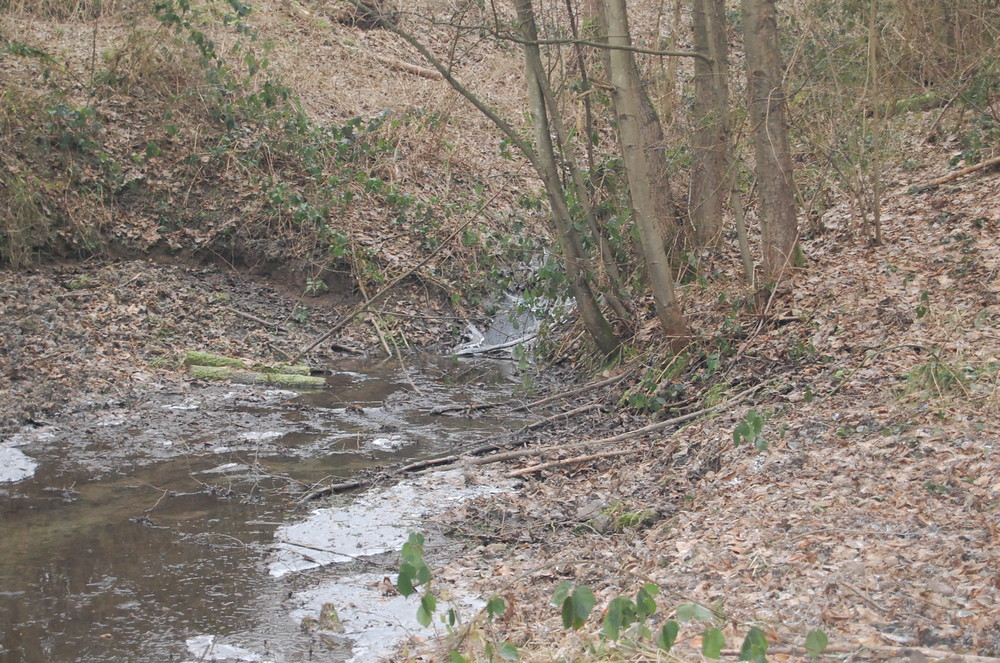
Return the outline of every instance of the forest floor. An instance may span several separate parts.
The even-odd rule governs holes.
[[[485,499],[442,517],[441,523],[483,545],[439,573],[445,578],[479,576],[483,594],[503,597],[509,609],[496,625],[484,626],[480,640],[515,643],[525,660],[661,660],[648,644],[601,647],[596,617],[578,631],[563,630],[559,609],[549,601],[562,580],[592,588],[600,610],[615,596],[634,596],[646,582],[659,585],[661,608],[691,602],[720,608],[728,648],[734,655],[749,627],[762,628],[771,644],[771,660],[803,655],[807,631],[821,627],[830,639],[829,651],[855,659],[939,659],[963,653],[1000,658],[1000,459],[997,434],[1000,393],[1000,248],[997,244],[1000,181],[994,173],[981,174],[937,190],[914,194],[907,191],[941,173],[897,171],[883,210],[885,246],[850,248],[829,234],[804,243],[810,264],[794,276],[794,294],[772,301],[718,370],[725,389],[714,403],[754,384],[761,390],[705,417],[619,442],[604,439],[649,423],[620,408],[621,387],[578,398],[566,408],[597,402],[613,411],[579,415],[540,443],[562,442],[508,466],[513,473],[547,460],[620,450],[615,460],[589,460],[531,472],[519,493]],[[734,442],[734,432],[752,409],[762,417],[765,450]],[[681,629],[681,640],[690,656],[697,659],[702,631]]]
[[[1000,657],[1000,460],[997,449],[1000,403],[1000,176],[988,169],[917,194],[908,191],[947,173],[954,146],[947,137],[931,146],[914,125],[914,138],[902,148],[909,167],[887,170],[882,247],[865,244],[851,202],[835,199],[802,244],[808,263],[793,274],[791,288],[760,307],[747,307],[734,256],[703,256],[705,282],[685,284],[679,294],[698,341],[719,351],[714,359],[673,376],[652,356],[604,371],[574,364],[584,381],[629,372],[621,383],[562,400],[556,410],[573,413],[511,439],[533,454],[504,462],[508,474],[548,461],[609,452],[621,454],[524,472],[520,490],[479,499],[428,523],[468,542],[467,554],[434,571],[436,587],[473,583],[483,597],[502,596],[508,609],[492,623],[476,622],[463,640],[412,641],[399,659],[447,660],[449,646],[481,653],[486,643],[513,643],[524,661],[663,660],[646,642],[610,644],[601,640],[599,614],[614,596],[632,596],[647,582],[660,586],[658,624],[683,602],[719,608],[729,652],[752,626],[762,629],[771,643],[770,660],[803,656],[806,633],[821,627],[830,638],[830,651],[857,660],[907,658],[916,662],[961,654]],[[119,407],[190,381],[180,363],[189,348],[267,361],[295,354],[336,322],[363,294],[338,290],[306,297],[301,279],[315,270],[267,276],[191,250],[224,235],[215,221],[261,197],[260,191],[226,180],[231,171],[199,166],[183,196],[173,191],[185,156],[150,153],[128,176],[169,192],[171,204],[205,207],[198,195],[219,192],[218,208],[204,226],[165,228],[155,216],[90,209],[130,243],[126,259],[65,260],[0,272],[0,435],[70,419],[85,411]],[[266,3],[260,16],[278,38],[273,60],[286,67],[310,114],[339,121],[396,106],[440,111],[443,121],[398,127],[400,143],[413,151],[381,163],[395,179],[443,196],[473,189],[470,172],[497,189],[526,181],[522,170],[485,148],[496,137],[437,80],[416,75],[405,87],[376,66],[375,52],[399,67],[409,55],[384,35],[335,25],[313,30],[323,16],[301,11],[300,3]],[[330,364],[345,353],[445,348],[465,326],[466,318],[440,301],[448,283],[434,275],[397,292],[307,358],[314,365]],[[386,274],[400,274],[418,261],[421,230],[408,227],[382,242],[387,216],[371,199],[357,212],[355,241],[377,255]],[[147,137],[163,141],[163,122],[128,114],[124,85],[102,102],[121,118],[103,129],[108,150],[142,161]],[[84,73],[94,61],[89,21],[66,30],[35,19],[5,19],[5,31],[65,40],[67,61]],[[484,90],[503,90],[497,103],[517,110],[520,66],[495,52],[461,72]],[[564,579],[594,590],[598,611],[579,631],[565,631],[551,595]],[[49,77],[7,57],[0,75],[44,88]],[[644,426],[724,402],[718,410],[657,432],[630,434]],[[702,629],[685,626],[674,654],[696,660]],[[761,440],[735,445],[733,432],[759,415]],[[656,347],[656,322],[648,314],[632,345]],[[637,394],[664,401],[655,417],[629,406]],[[131,82],[137,97],[156,91],[149,78]],[[183,125],[176,140],[198,144],[200,133]],[[569,333],[566,365],[580,358]],[[7,171],[24,165],[5,151]],[[93,33],[95,39],[114,41],[111,29]],[[149,261],[145,252],[174,257]]]

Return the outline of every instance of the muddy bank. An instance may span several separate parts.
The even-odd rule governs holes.
[[[215,268],[157,264],[149,261],[126,261],[112,264],[82,264],[14,272],[0,269],[0,433],[11,433],[24,424],[42,425],[65,413],[130,405],[149,393],[183,388],[185,380],[177,372],[185,350],[194,349],[259,361],[284,361],[321,335],[353,301],[345,292],[306,297],[303,288],[275,283]],[[392,310],[437,310],[437,304],[402,290],[384,307],[376,307],[309,355],[313,361],[321,363],[357,352],[384,353],[377,338],[391,336],[405,349],[456,344],[465,321],[434,313],[427,318],[392,315]]]

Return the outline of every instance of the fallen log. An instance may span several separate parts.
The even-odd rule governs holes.
[[[189,374],[196,379],[212,381],[229,381],[237,384],[258,385],[273,385],[291,387],[323,388],[328,385],[324,377],[315,377],[307,375],[272,372],[261,372],[222,366],[190,365]]]
[[[587,462],[607,458],[620,456],[639,452],[639,449],[622,449],[557,460],[539,464],[511,472],[506,475],[509,478],[514,478],[548,469],[555,467]]]
[[[968,175],[981,170],[1000,165],[1000,157],[995,157],[979,163],[972,165],[918,186],[913,188],[918,192],[922,192]]]

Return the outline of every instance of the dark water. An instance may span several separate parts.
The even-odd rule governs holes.
[[[509,399],[518,382],[507,363],[438,359],[403,368],[399,362],[351,361],[337,366],[329,389],[295,396],[234,387],[207,387],[180,394],[154,395],[141,404],[53,428],[20,449],[40,463],[33,478],[0,487],[0,663],[54,663],[76,661],[196,661],[185,645],[186,639],[210,633],[236,637],[271,661],[336,660],[311,657],[310,643],[281,606],[302,578],[268,578],[265,561],[277,525],[302,516],[288,478],[305,484],[347,476],[372,465],[445,453],[519,424],[504,419],[430,416],[425,413],[433,405]]]

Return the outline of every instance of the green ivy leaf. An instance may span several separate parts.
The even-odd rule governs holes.
[[[759,629],[755,628],[751,628],[745,638],[740,651],[739,659],[742,661],[752,661],[756,663],[766,663],[766,653],[768,646],[768,642],[763,632]]]
[[[628,597],[616,597],[609,603],[603,624],[603,631],[606,637],[614,641],[618,639],[621,630],[626,628],[636,621],[636,606]]]
[[[681,622],[697,621],[712,622],[714,619],[714,613],[708,608],[699,604],[691,603],[686,603],[678,606],[676,610],[676,619]]]
[[[828,639],[824,631],[820,629],[814,629],[807,634],[805,647],[810,657],[817,658],[825,651],[828,643]]]
[[[586,621],[595,603],[595,598],[591,590],[584,586],[574,586],[572,593],[562,601],[561,614],[564,628],[580,629]]]
[[[725,645],[725,638],[720,630],[715,627],[710,627],[703,633],[702,653],[707,658],[716,660],[720,658],[721,652]]]
[[[677,622],[672,620],[666,622],[658,634],[656,640],[657,647],[668,653],[672,648],[678,635],[680,626]]]
[[[641,620],[653,614],[656,610],[656,604],[653,595],[657,594],[659,589],[656,585],[648,584],[638,590],[636,600],[637,618]]]
[[[509,661],[517,661],[520,657],[516,646],[510,643],[504,643],[500,648],[498,652],[500,658]]]
[[[561,606],[569,594],[572,584],[570,581],[563,581],[558,585],[553,593],[552,600],[552,604],[556,606]]]
[[[493,597],[487,602],[486,607],[487,615],[491,620],[498,616],[502,615],[505,611],[506,607],[503,599],[499,597]]]
[[[431,624],[432,616],[436,609],[436,597],[429,592],[424,594],[421,600],[421,604],[417,612],[417,620],[420,625],[427,627]]]
[[[396,585],[398,590],[402,596],[407,597],[411,595],[415,592],[413,581],[416,574],[416,570],[410,562],[405,562],[400,565],[399,573]]]

